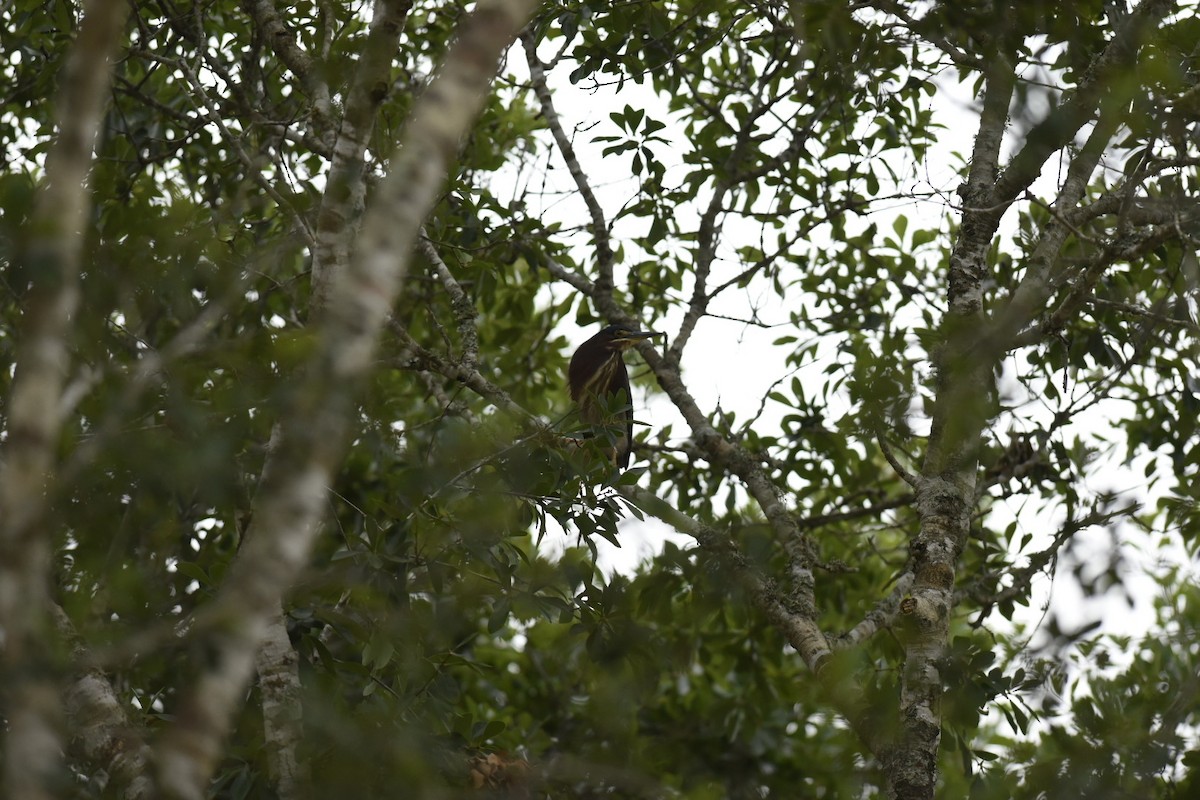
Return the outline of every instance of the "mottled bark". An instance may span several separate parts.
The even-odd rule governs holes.
[[[364,206],[367,178],[364,160],[379,109],[391,90],[391,68],[412,0],[387,0],[376,4],[374,19],[351,85],[347,93],[344,111],[334,145],[325,189],[318,212],[316,238],[313,250],[313,313],[326,303],[332,281],[348,264]]]
[[[256,657],[256,667],[262,700],[264,735],[270,773],[276,795],[282,800],[301,800],[309,796],[308,788],[310,773],[308,766],[298,752],[303,736],[301,690],[298,656],[289,639],[282,606],[272,610],[263,641]]]
[[[325,505],[326,489],[343,452],[358,382],[370,371],[378,336],[399,290],[422,222],[436,201],[451,161],[483,102],[502,53],[510,45],[536,5],[532,0],[496,0],[481,4],[465,18],[440,73],[416,102],[391,163],[391,169],[367,210],[354,256],[342,273],[331,276],[328,299],[317,317],[315,350],[295,388],[257,492],[253,521],[243,546],[211,608],[205,610],[202,646],[207,655],[200,677],[181,690],[175,718],[155,748],[160,792],[168,798],[203,798],[233,716],[253,669],[255,656],[279,612],[282,597],[306,563]]]
[[[92,655],[78,638],[73,626],[66,614],[60,607],[55,606],[52,610],[59,636],[68,642],[76,672],[63,693],[63,701],[70,730],[69,749],[93,770],[92,777],[108,795],[127,800],[152,800],[154,788],[149,772],[150,750],[141,732],[132,725],[107,676],[94,662]]]
[[[309,316],[316,317],[327,300],[330,284],[347,269],[363,206],[366,186],[364,157],[380,106],[389,94],[391,69],[411,0],[389,0],[375,5],[375,16],[346,99],[345,111],[331,149],[331,162],[317,220],[313,244],[313,300]],[[263,705],[264,729],[272,779],[281,800],[302,799],[309,779],[307,766],[296,751],[304,733],[297,656],[288,639],[282,606],[278,604],[266,630],[266,640],[256,659]],[[246,3],[254,19],[292,70],[318,89],[313,100],[318,122],[329,113],[328,89],[315,80],[312,62],[298,46],[267,1]]]
[[[7,407],[7,426],[0,480],[0,687],[5,722],[4,796],[29,800],[50,796],[60,769],[60,706],[57,688],[48,680],[47,641],[52,629],[49,618],[50,538],[45,525],[45,499],[54,466],[54,455],[61,426],[64,384],[70,361],[68,337],[78,300],[81,252],[88,207],[88,179],[93,147],[103,116],[110,79],[109,60],[120,41],[129,7],[121,0],[98,0],[88,3],[59,84],[57,136],[47,155],[45,176],[28,229],[30,242],[18,257],[30,284],[23,305],[15,372]]]
[[[1015,79],[1010,61],[996,57],[988,67],[980,121],[968,177],[959,194],[963,201],[962,221],[948,264],[947,313],[942,326],[943,339],[934,356],[937,378],[934,411],[927,453],[916,487],[919,529],[908,545],[914,586],[899,606],[900,627],[906,645],[901,687],[899,739],[884,761],[891,796],[905,800],[932,799],[937,785],[943,682],[938,666],[948,646],[958,559],[967,543],[976,495],[978,451],[994,388],[993,368],[1023,325],[1044,311],[1051,294],[1049,270],[1068,233],[1058,220],[1047,225],[1024,277],[1011,300],[990,318],[983,311],[988,252],[1001,218],[1013,200],[1039,176],[1048,158],[1071,142],[1082,126],[1100,117],[1087,143],[1073,158],[1058,196],[1060,214],[1077,204],[1116,124],[1099,110],[1105,89],[1115,70],[1130,57],[1144,31],[1163,17],[1172,4],[1156,0],[1140,3],[1104,50],[1097,55],[1078,86],[1034,128],[1006,168],[999,169],[999,154]]]

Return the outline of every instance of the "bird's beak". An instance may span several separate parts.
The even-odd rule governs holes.
[[[630,347],[637,341],[651,338],[664,336],[664,333],[649,331],[634,331],[626,333],[615,341],[625,346],[622,349]]]

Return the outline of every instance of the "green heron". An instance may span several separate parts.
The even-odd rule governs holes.
[[[612,423],[616,413],[623,412],[625,423],[624,435],[615,444],[614,461],[623,469],[628,466],[631,453],[633,429],[633,414],[628,374],[622,354],[640,340],[663,335],[655,332],[634,330],[624,325],[609,325],[581,345],[572,356],[568,372],[568,379],[571,398],[578,406],[581,419],[586,424],[600,426],[607,422]]]

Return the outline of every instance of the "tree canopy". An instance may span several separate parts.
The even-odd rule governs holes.
[[[1200,20],[1189,2],[630,2],[152,2],[15,0],[1,8],[0,343],[0,703],[3,794],[16,798],[618,797],[1183,798],[1196,794],[1200,653],[1197,299],[1200,288]],[[632,349],[634,464],[619,473],[606,454],[614,431],[582,424],[564,385],[572,346],[609,322],[667,333]],[[652,525],[678,533],[634,569],[601,569],[598,542],[628,545]],[[1143,615],[1136,631],[1103,623],[1122,604]]]

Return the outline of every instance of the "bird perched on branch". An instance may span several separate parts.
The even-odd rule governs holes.
[[[572,356],[568,372],[568,379],[571,398],[578,406],[581,419],[584,423],[596,426],[613,425],[624,417],[623,435],[616,441],[613,461],[623,469],[627,467],[630,459],[633,433],[633,414],[628,373],[622,354],[640,340],[664,335],[656,332],[635,330],[623,325],[609,325],[581,345]]]

